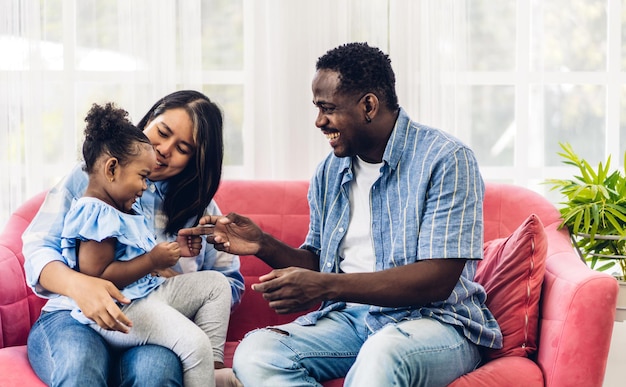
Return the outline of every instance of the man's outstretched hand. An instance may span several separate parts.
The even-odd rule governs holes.
[[[261,248],[264,235],[263,231],[254,222],[248,218],[235,213],[231,213],[226,216],[214,215],[208,215],[201,218],[198,226],[179,230],[178,236],[190,236],[205,235],[208,243],[213,244],[217,250],[239,255],[256,255]]]

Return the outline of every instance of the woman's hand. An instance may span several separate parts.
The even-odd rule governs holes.
[[[112,330],[128,333],[132,323],[122,312],[114,300],[127,305],[131,301],[123,295],[111,281],[86,275],[70,268],[64,263],[60,261],[53,261],[43,267],[40,277],[40,283],[43,288],[53,293],[65,295],[73,299],[86,317],[92,319],[103,329]]]
[[[127,304],[131,301],[123,295],[115,286],[112,282],[99,278],[76,273],[80,275],[72,279],[72,284],[70,297],[74,300],[84,315],[88,318],[93,320],[102,328],[106,330],[113,330],[128,333],[132,324],[131,320],[126,317],[114,300]]]
[[[202,247],[202,240],[201,236],[196,235],[184,236],[178,235],[177,240],[180,247],[180,252],[181,257],[195,257],[199,254]]]

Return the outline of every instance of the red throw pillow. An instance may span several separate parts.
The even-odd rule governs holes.
[[[519,356],[528,357],[535,353],[537,348],[539,301],[545,270],[545,262],[547,251],[547,237],[542,223],[536,215],[532,214],[507,238],[494,239],[485,243],[483,260],[478,264],[475,280],[483,286],[487,293],[486,304],[499,323],[503,336],[503,349],[487,349],[484,354],[488,360],[506,356]]]

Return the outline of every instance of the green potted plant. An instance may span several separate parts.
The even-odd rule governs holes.
[[[605,163],[600,162],[596,170],[587,161],[579,157],[569,143],[559,143],[563,151],[557,154],[563,158],[565,164],[575,166],[580,174],[570,179],[565,180],[557,179],[550,179],[545,182],[552,185],[552,190],[559,190],[565,198],[560,209],[561,216],[563,220],[560,227],[567,226],[573,241],[581,256],[593,270],[605,271],[613,267],[617,264],[620,270],[618,274],[614,274],[618,279],[623,280],[626,273],[626,177],[622,171],[610,169],[611,156],[609,155]],[[626,155],[625,153],[624,164],[626,171]]]

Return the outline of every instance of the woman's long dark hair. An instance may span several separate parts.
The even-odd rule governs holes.
[[[178,108],[184,108],[191,118],[193,125],[193,136],[196,146],[195,152],[184,169],[178,174],[168,179],[168,185],[163,207],[164,212],[167,217],[166,234],[173,234],[185,226],[188,220],[193,217],[197,223],[217,191],[221,177],[223,157],[223,116],[220,108],[206,96],[198,91],[188,90],[182,90],[169,94],[155,103],[137,125],[142,131],[153,119],[168,110]]]

